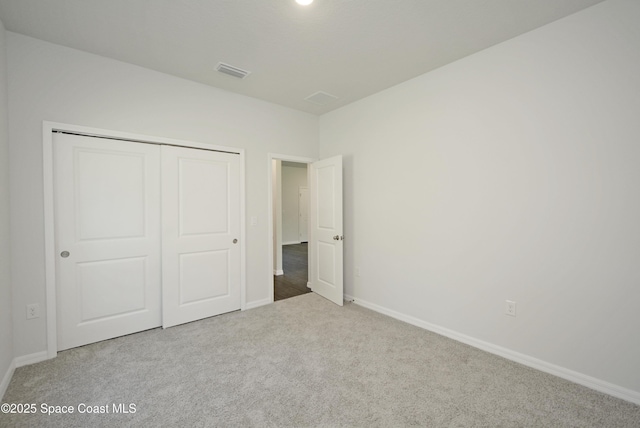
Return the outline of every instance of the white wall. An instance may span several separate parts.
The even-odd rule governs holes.
[[[320,117],[320,157],[342,154],[345,158],[345,269],[346,293],[367,302],[450,331],[607,382],[640,394],[640,118],[640,2],[629,0],[610,0]],[[505,298],[517,301],[517,318],[504,315]],[[355,267],[361,267],[361,277],[354,277]]]
[[[9,127],[11,168],[12,272],[14,299],[15,352],[19,357],[46,350],[46,314],[35,320],[26,321],[23,309],[28,303],[39,303],[41,308],[45,308],[43,226],[42,143],[42,120],[51,121],[242,148],[246,150],[246,200],[247,220],[254,216],[258,218],[258,226],[247,226],[247,301],[254,304],[269,301],[272,270],[268,260],[269,239],[267,221],[268,152],[286,153],[297,156],[317,157],[318,118],[314,116],[109,59],[47,43],[11,32],[7,33],[10,123]]]
[[[2,397],[12,372],[13,354],[12,300],[10,266],[11,253],[10,253],[9,168],[7,112],[7,91],[6,68],[5,41],[6,33],[3,25],[0,20],[0,398]]]
[[[307,187],[307,168],[306,164],[294,164],[288,163],[282,165],[282,240],[284,244],[300,243],[299,230],[299,187]]]

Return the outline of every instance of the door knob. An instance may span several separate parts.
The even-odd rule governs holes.
[[[335,235],[334,237],[333,235],[333,240],[339,240],[340,238],[340,236],[339,235]]]
[[[235,244],[239,241],[237,239],[233,239],[232,243],[233,242]]]
[[[70,253],[67,251],[62,251],[60,254],[61,257],[65,258],[69,257]]]

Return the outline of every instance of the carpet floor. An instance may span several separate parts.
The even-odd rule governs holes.
[[[198,426],[207,427],[640,427],[640,406],[592,390],[521,365],[352,304],[339,307],[312,293],[243,312],[236,312],[167,329],[155,329],[62,352],[54,359],[16,369],[2,403],[36,404],[36,414],[0,414],[0,427]],[[45,406],[73,406],[73,414],[44,414]],[[107,413],[86,413],[90,409]]]

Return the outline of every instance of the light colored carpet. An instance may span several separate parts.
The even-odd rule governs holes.
[[[164,330],[156,329],[61,352],[56,359],[17,369],[3,401],[9,403],[36,403],[39,411],[34,415],[0,415],[0,426],[54,427],[137,426],[358,427],[640,427],[640,407],[504,359],[351,304],[340,308],[312,293],[248,311],[224,315]],[[109,406],[110,414],[42,415],[40,404],[77,406],[83,404]],[[135,404],[136,414],[113,414],[112,404]]]

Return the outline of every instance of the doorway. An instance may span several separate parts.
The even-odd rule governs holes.
[[[273,225],[274,233],[274,263],[273,290],[274,302],[312,292],[308,286],[308,202],[308,170],[307,163],[278,160],[273,160],[273,178],[272,182],[273,200],[272,212],[274,219]]]
[[[308,265],[307,284],[308,289],[342,307],[344,301],[343,288],[343,248],[342,193],[342,156],[338,155],[321,160],[273,154],[268,154],[268,222],[270,243],[268,259],[270,290],[269,302],[274,302],[274,277],[284,273],[283,264],[282,206],[282,192],[277,192],[282,186],[282,162],[290,162],[306,164],[307,168],[308,198],[309,203],[308,210],[308,248],[307,261]]]

